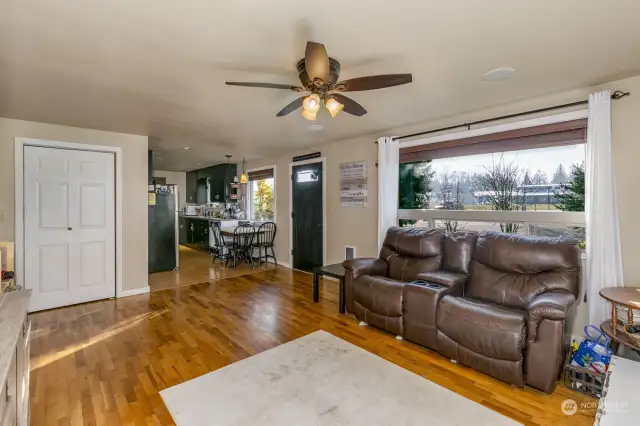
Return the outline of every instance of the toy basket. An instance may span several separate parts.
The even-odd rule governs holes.
[[[569,388],[587,395],[599,398],[602,396],[606,373],[597,373],[591,369],[573,365],[571,365],[571,352],[567,356],[564,369],[564,384]]]

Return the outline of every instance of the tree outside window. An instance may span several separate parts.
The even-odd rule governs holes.
[[[252,182],[253,187],[252,190],[252,208],[251,210],[254,220],[274,220],[274,214],[273,178],[258,180]]]

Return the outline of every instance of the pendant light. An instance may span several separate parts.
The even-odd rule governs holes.
[[[245,160],[243,157],[242,164],[242,172],[240,176],[240,183],[243,184],[247,184],[248,182],[248,177],[245,171]]]

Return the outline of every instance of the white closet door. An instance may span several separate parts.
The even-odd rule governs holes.
[[[24,150],[24,189],[25,259],[24,278],[25,287],[34,291],[29,311],[35,311],[113,297],[115,293],[115,177],[114,154],[98,152],[26,146]]]

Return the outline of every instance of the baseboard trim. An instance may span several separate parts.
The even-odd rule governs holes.
[[[132,296],[149,293],[150,291],[150,286],[140,288],[127,290],[122,290],[117,296],[117,298],[127,297]]]
[[[278,265],[288,268],[292,269],[291,265],[289,263],[281,261],[277,261]]]

